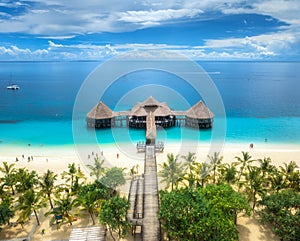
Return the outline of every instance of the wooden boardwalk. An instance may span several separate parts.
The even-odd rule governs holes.
[[[144,210],[143,217],[144,215],[143,222],[143,241],[156,241],[160,240],[161,235],[160,230],[160,223],[158,219],[159,204],[158,193],[157,169],[156,163],[155,147],[152,145],[147,145],[145,154],[144,181]]]
[[[147,121],[146,142],[144,145],[145,155],[144,170],[144,174],[143,178],[138,178],[131,181],[129,196],[128,198],[130,203],[130,209],[128,212],[127,217],[132,223],[134,227],[133,232],[135,241],[143,240],[144,241],[161,241],[161,234],[160,223],[158,218],[159,204],[158,189],[157,172],[156,157],[155,153],[157,148],[155,144],[156,133],[156,129],[154,119],[151,112],[147,117]]]

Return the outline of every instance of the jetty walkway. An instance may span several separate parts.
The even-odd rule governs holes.
[[[156,157],[155,153],[157,148],[155,144],[156,132],[155,119],[151,112],[147,117],[147,126],[146,137],[145,152],[144,173],[142,177],[136,178],[131,181],[129,196],[130,205],[131,205],[130,209],[127,215],[128,220],[132,222],[133,226],[134,241],[142,240],[145,241],[157,241],[161,240],[161,232],[160,223],[158,217],[159,206],[158,187],[157,172]]]

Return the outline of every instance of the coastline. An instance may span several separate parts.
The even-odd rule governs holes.
[[[39,173],[42,173],[48,169],[58,172],[62,171],[67,168],[68,164],[74,162],[86,169],[85,164],[93,164],[93,157],[97,154],[106,161],[106,166],[116,166],[123,167],[128,169],[135,165],[139,164],[143,168],[144,153],[136,151],[134,143],[126,143],[116,144],[112,143],[110,144],[90,145],[86,144],[74,145],[75,144],[52,146],[44,146],[32,145],[28,146],[22,145],[1,145],[0,160],[16,164],[16,167],[24,167],[35,170]],[[212,146],[208,143],[184,142],[174,142],[165,143],[165,147],[163,153],[157,153],[157,164],[167,161],[167,154],[171,153],[182,156],[190,152],[195,152],[197,157],[197,162],[203,162],[207,159],[207,155],[211,155],[215,151],[219,151],[225,163],[235,161],[235,156],[241,156],[242,151],[248,152],[255,159],[260,159],[266,157],[270,157],[272,161],[275,165],[282,165],[291,161],[295,161],[300,165],[300,152],[299,145],[292,143],[258,143],[253,143],[253,148],[250,148],[249,143],[224,143],[224,145]],[[34,158],[28,163],[28,157]],[[16,162],[16,157],[19,160]]]

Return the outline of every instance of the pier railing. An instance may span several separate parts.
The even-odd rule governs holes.
[[[145,152],[146,148],[146,143],[142,141],[138,141],[140,142],[137,142],[136,147],[138,152]],[[155,146],[155,151],[158,152],[163,152],[164,150],[164,143],[161,141],[157,141],[159,142],[155,143],[154,148]]]

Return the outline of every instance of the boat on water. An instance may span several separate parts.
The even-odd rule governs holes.
[[[20,88],[18,85],[14,84],[7,86],[7,89],[12,90],[19,90]]]

